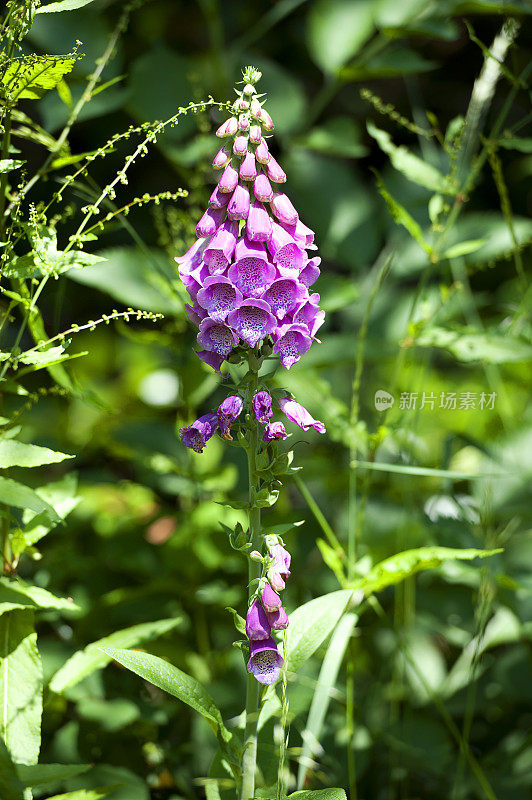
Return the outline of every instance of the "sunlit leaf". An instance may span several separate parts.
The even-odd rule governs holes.
[[[45,464],[58,463],[74,457],[74,456],[52,450],[48,448],[24,443],[14,439],[0,438],[0,469],[3,469],[14,466],[27,467],[33,467],[40,466]]]
[[[427,546],[404,551],[382,561],[376,564],[367,575],[353,583],[353,589],[362,590],[367,595],[381,591],[389,586],[394,585],[423,570],[436,568],[446,561],[451,560],[469,560],[489,557],[501,552],[503,550],[481,550],[472,548],[461,549],[433,546]]]
[[[90,644],[85,648],[75,653],[55,674],[50,681],[49,688],[56,693],[61,693],[83,680],[95,671],[103,668],[111,661],[111,657],[104,652],[104,648],[116,646],[124,648],[129,648],[162,635],[173,629],[181,622],[181,618],[177,617],[139,624],[123,630],[115,632],[110,635]]]
[[[37,637],[34,627],[34,611],[18,609],[0,615],[0,733],[14,761],[35,764],[38,759],[41,739],[42,693],[43,682],[41,661],[37,646]]]
[[[308,30],[307,37],[309,50],[314,61],[326,72],[333,73],[355,55],[374,30],[373,11],[373,3],[369,0],[359,0],[355,3],[350,0],[318,0],[311,8],[308,18]]]
[[[70,54],[62,56],[45,55],[41,56],[33,55],[12,59],[2,75],[0,81],[4,87],[9,105],[13,105],[20,99],[40,99],[49,90],[55,88],[65,75],[71,71],[74,64],[81,56]]]
[[[48,783],[52,783],[69,779],[85,772],[92,768],[87,764],[74,764],[70,765],[62,764],[36,764],[32,765],[20,764],[16,764],[16,771],[19,778],[24,787],[39,787]]]

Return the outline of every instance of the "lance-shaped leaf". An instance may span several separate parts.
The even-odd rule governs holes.
[[[313,790],[306,790],[298,791],[287,796],[287,800],[346,800],[346,794],[344,790],[339,788],[329,788],[331,789]]]
[[[151,640],[173,629],[181,622],[181,618],[177,617],[139,624],[114,633],[95,642],[90,644],[85,648],[75,653],[55,674],[50,681],[49,688],[56,693],[61,693],[75,685],[97,670],[105,667],[111,660],[111,656],[107,655],[104,649],[115,647],[128,648],[133,647],[144,641]]]
[[[77,610],[78,606],[75,605],[72,600],[57,597],[50,592],[42,588],[28,584],[19,578],[0,577],[0,614],[16,609],[37,609]]]
[[[0,174],[6,173],[13,170],[18,168],[26,162],[22,160],[6,159],[0,159]]]
[[[36,13],[55,13],[75,10],[85,6],[94,1],[92,0],[60,0],[57,2],[52,2],[37,8]]]
[[[437,169],[409,151],[405,146],[396,146],[387,132],[376,127],[372,122],[367,122],[368,133],[376,140],[380,147],[390,158],[391,164],[408,179],[432,191],[442,193],[453,193],[453,189],[448,179]]]
[[[0,476],[0,502],[6,505],[24,509],[28,509],[37,513],[45,512],[49,515],[51,519],[61,523],[61,519],[52,506],[44,500],[33,490],[27,486],[11,479]]]
[[[354,582],[353,588],[363,591],[366,596],[381,591],[389,586],[394,585],[423,570],[436,568],[448,560],[471,560],[477,558],[485,558],[500,553],[502,549],[487,550],[473,549],[475,548],[460,549],[434,546],[429,546],[404,551],[382,561],[376,564],[366,576]]]
[[[85,789],[74,791],[59,795],[55,795],[47,800],[102,800],[117,788],[115,784],[114,786],[101,787],[87,790]]]
[[[70,765],[58,764],[36,764],[32,765],[16,764],[16,773],[21,784],[25,787],[36,788],[50,783],[54,783],[67,780],[88,771],[92,767],[87,764],[74,764]]]
[[[68,515],[80,502],[81,498],[76,496],[77,488],[77,475],[72,472],[64,476],[61,480],[52,482],[36,489],[36,493],[53,507],[59,517],[64,520]],[[42,539],[58,522],[52,521],[46,513],[37,514],[27,509],[23,515],[24,527],[22,531],[23,538],[26,546],[33,545]]]
[[[195,679],[159,657],[143,652],[105,647],[103,651],[112,659],[154,685],[181,700],[202,715],[217,736],[224,742],[229,742],[232,736],[223,723],[221,713],[207,690]]]
[[[66,459],[73,458],[74,456],[60,452],[54,451],[48,448],[31,444],[27,444],[14,439],[9,439],[2,437],[0,439],[0,470],[14,466],[27,467],[34,467],[54,463],[58,463]]]
[[[36,763],[39,755],[43,681],[41,660],[37,647],[37,639],[34,627],[34,616],[33,611],[16,609],[0,616],[0,733],[14,761],[30,764]]]
[[[286,633],[286,665],[288,671],[294,673],[307,661],[335,627],[345,610],[349,602],[355,596],[351,589],[337,591],[317,598],[308,602],[294,611],[289,617],[290,623]]]

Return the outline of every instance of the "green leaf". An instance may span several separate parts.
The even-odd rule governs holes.
[[[228,606],[224,609],[232,614],[235,627],[238,632],[244,635],[246,634],[246,623],[244,618],[239,615],[237,611],[233,608]]]
[[[497,144],[505,148],[505,149],[516,150],[523,153],[532,153],[532,138],[523,138],[515,137],[513,138],[503,138],[498,140]]]
[[[72,472],[66,475],[59,481],[50,483],[36,489],[36,494],[52,506],[61,520],[65,519],[68,515],[79,503],[81,498],[76,496],[77,488],[77,475]],[[27,546],[32,546],[43,538],[56,525],[58,521],[51,521],[46,513],[37,514],[27,509],[23,514],[24,527],[22,532]]]
[[[50,592],[42,588],[25,583],[22,579],[18,578],[0,577],[0,614],[13,609],[35,609],[76,610],[79,608],[71,600],[57,597]]]
[[[308,759],[314,756],[321,746],[319,742],[322,728],[340,667],[350,638],[357,620],[357,615],[349,613],[342,617],[333,633],[325,656],[322,663],[318,680],[314,691],[306,725],[302,734],[303,746],[299,760],[298,779],[298,786],[302,786],[305,782]]]
[[[29,509],[37,513],[46,512],[52,519],[60,523],[61,519],[54,509],[33,490],[26,486],[11,479],[0,476],[0,501],[6,505],[24,509]]]
[[[34,467],[54,463],[59,463],[66,459],[74,458],[74,456],[54,451],[48,448],[25,443],[12,439],[7,439],[2,437],[0,440],[0,469],[3,469],[14,466],[27,467]]]
[[[41,56],[33,55],[12,59],[3,74],[0,81],[3,85],[6,93],[8,106],[12,106],[20,99],[40,99],[48,91],[54,88],[62,80],[64,75],[70,72],[74,64],[81,56],[71,54],[60,56],[45,55]]]
[[[180,616],[151,622],[143,623],[121,630],[90,644],[85,648],[75,653],[53,676],[49,685],[50,690],[57,693],[61,693],[75,685],[97,670],[103,668],[111,661],[111,657],[106,654],[106,648],[120,647],[125,648],[132,647],[144,641],[148,641],[164,634],[175,628],[181,621]]]
[[[374,31],[373,10],[373,2],[366,0],[319,0],[311,6],[308,18],[307,41],[311,56],[317,65],[326,73],[334,73],[359,51],[361,47]]]
[[[290,622],[286,636],[286,663],[288,671],[294,673],[307,661],[335,627],[342,616],[353,595],[352,590],[340,590],[312,600],[295,610],[289,617]]]
[[[41,660],[37,647],[37,637],[34,628],[34,613],[29,610],[14,610],[0,616],[0,733],[14,761],[36,764],[39,755],[43,681]]]
[[[0,736],[0,797],[4,800],[23,800],[23,787],[5,744]]]
[[[23,160],[5,159],[0,159],[0,174],[6,173],[13,170],[18,168],[27,162]]]
[[[217,736],[224,742],[228,742],[231,738],[231,734],[224,725],[220,712],[211,696],[198,681],[164,660],[148,653],[106,647],[102,648],[109,657],[149,682],[184,702],[203,716]]]
[[[404,551],[382,561],[375,565],[367,575],[353,583],[353,589],[363,591],[367,595],[381,591],[389,586],[399,583],[406,578],[423,570],[436,568],[448,560],[471,560],[477,558],[485,558],[500,553],[503,549],[487,550],[481,550],[472,548],[461,549],[433,546],[427,546]]]
[[[449,258],[449,259],[461,256],[475,252],[481,248],[487,241],[487,239],[474,239],[457,243],[444,252],[441,258]]]
[[[503,333],[481,333],[471,332],[467,329],[457,330],[449,330],[435,326],[423,330],[415,341],[417,345],[424,347],[436,347],[447,350],[459,361],[466,362],[478,361],[493,364],[521,362],[532,360],[532,344]]]
[[[75,10],[85,6],[94,1],[92,0],[59,0],[59,2],[52,2],[38,8],[36,13],[52,13]]]
[[[368,132],[377,142],[382,150],[389,155],[392,165],[409,180],[426,188],[433,192],[453,194],[453,190],[447,178],[437,169],[409,151],[405,146],[396,146],[393,142],[389,133],[376,127],[370,120],[367,124]]]
[[[424,238],[422,230],[420,226],[403,206],[396,200],[392,196],[385,187],[377,173],[377,182],[378,190],[385,202],[389,212],[396,224],[403,226],[417,243],[425,252],[430,254],[431,248]]]
[[[35,788],[49,783],[67,780],[89,770],[92,766],[88,764],[74,764],[70,765],[58,764],[36,764],[32,765],[20,764],[16,764],[16,772],[23,786]]]

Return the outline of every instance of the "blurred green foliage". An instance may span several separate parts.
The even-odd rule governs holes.
[[[454,560],[389,589],[339,632],[336,644],[351,655],[355,729],[350,728],[345,666],[328,661],[337,676],[324,691],[329,699],[318,746],[301,774],[307,788],[348,785],[346,747],[352,741],[359,795],[374,800],[488,798],[457,744],[451,726],[463,734],[498,800],[529,800],[532,784],[532,677],[530,668],[532,523],[529,485],[532,471],[530,276],[532,143],[529,89],[515,81],[531,60],[528,0],[407,0],[259,0],[255,3],[155,0],[137,6],[102,78],[108,85],[85,106],[62,158],[92,152],[130,124],[168,118],[191,100],[227,98],[243,64],[260,67],[276,129],[276,153],[288,176],[287,188],[306,223],[315,229],[324,264],[317,287],[328,314],[321,341],[291,372],[274,377],[329,428],[325,437],[297,433],[295,449],[308,497],[289,481],[266,522],[307,521],[286,536],[295,565],[286,595],[289,609],[338,587],[338,576],[346,566],[362,581],[376,563],[408,547],[505,548],[480,567]],[[242,610],[246,590],[245,561],[230,548],[219,522],[232,527],[246,515],[222,504],[245,493],[245,467],[238,452],[213,437],[202,456],[183,449],[175,429],[220,403],[226,390],[193,353],[194,340],[172,258],[186,249],[214,183],[210,168],[218,113],[188,115],[160,135],[147,158],[137,160],[114,204],[125,207],[135,196],[185,188],[189,197],[133,208],[86,248],[107,259],[49,282],[40,302],[49,335],[109,312],[118,303],[165,314],[156,326],[114,324],[75,336],[69,351],[89,353],[69,365],[74,387],[63,396],[46,395],[22,415],[25,441],[77,456],[41,472],[72,513],[41,545],[41,555],[21,561],[20,575],[76,603],[77,609],[43,611],[37,619],[45,680],[53,680],[45,696],[42,762],[96,764],[88,771],[34,787],[35,799],[55,792],[120,784],[112,800],[171,800],[200,797],[216,744],[205,722],[180,703],[121,668],[96,666],[78,683],[59,678],[73,653],[117,631],[143,625],[146,635],[109,645],[145,647],[202,682],[234,726],[243,706],[245,674],[228,605]],[[45,131],[58,136],[111,34],[122,4],[97,0],[69,13],[37,15],[28,42],[39,52],[66,54],[83,41],[64,90],[51,92],[31,107]],[[485,56],[463,22],[489,47],[505,15],[515,14],[522,24],[479,133],[488,139],[509,97],[510,106],[485,155],[484,162],[461,163],[462,123]],[[290,684],[290,769],[297,775],[309,705],[327,676],[319,676],[325,644]],[[67,196],[73,212],[96,198],[135,145],[124,139]],[[360,329],[374,288],[354,425],[349,413]],[[20,122],[12,138],[30,168],[41,165],[47,149],[27,140]],[[442,176],[461,178],[479,165],[474,187],[457,201]],[[356,520],[348,516],[349,461],[355,458]],[[378,389],[392,393],[396,402],[385,415],[374,407]],[[348,529],[357,526],[356,564],[346,565]],[[340,543],[340,555],[326,545],[320,510]],[[29,392],[53,383],[42,370],[26,378]],[[441,245],[442,220],[458,202],[460,212]],[[418,393],[417,408],[401,408],[400,393]],[[457,409],[440,407],[440,395],[457,392]],[[67,218],[58,230],[61,247],[75,229]],[[476,393],[476,408],[459,408],[463,392]],[[6,394],[1,403],[5,417],[21,403]],[[54,187],[64,172],[59,162],[45,176]],[[479,396],[496,392],[493,408],[478,408]],[[271,746],[272,720],[264,727],[264,753]],[[47,184],[36,186],[29,200],[44,198]],[[372,170],[388,194],[388,211]],[[421,409],[423,392],[436,398]],[[150,622],[176,619],[160,629]],[[393,256],[380,284],[381,266]]]

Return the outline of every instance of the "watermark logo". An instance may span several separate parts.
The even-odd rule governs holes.
[[[374,402],[376,410],[383,411],[392,407],[396,399],[388,392],[384,390],[376,390],[374,398]]]
[[[481,411],[494,409],[497,396],[496,392],[487,393],[470,391],[456,392],[446,392],[442,391],[438,393],[421,391],[411,392],[404,391],[399,394],[398,410],[427,410],[432,411],[439,409],[450,411]],[[385,411],[393,406],[396,398],[387,391],[380,389],[375,392],[374,403],[377,411]]]

